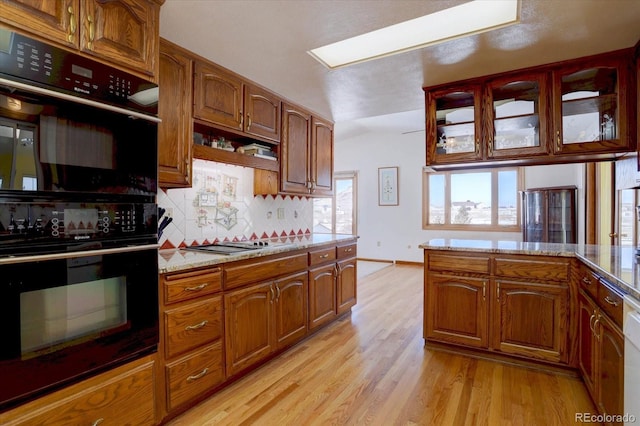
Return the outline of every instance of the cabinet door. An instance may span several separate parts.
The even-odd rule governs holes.
[[[480,85],[470,85],[454,89],[447,89],[430,91],[426,93],[426,165],[441,164],[481,160],[483,156],[482,143],[482,123],[481,102],[482,90]]]
[[[164,187],[190,187],[192,161],[191,148],[193,143],[192,110],[192,87],[193,61],[186,51],[162,39],[160,45],[160,57],[159,84],[161,88],[159,96],[158,112],[162,121],[158,127],[159,186]]]
[[[547,234],[547,242],[553,243],[572,244],[576,243],[576,190],[574,189],[556,189],[554,190],[549,190],[547,196],[548,217]]]
[[[262,283],[243,289],[238,290],[225,294],[224,298],[225,314],[225,338],[227,375],[231,376],[255,364],[269,355],[275,348],[273,328],[273,302],[275,298],[275,291],[271,283]]]
[[[80,15],[80,50],[127,68],[135,70],[153,77],[157,76],[159,36],[159,15],[160,5],[154,1],[142,0],[113,0],[109,1],[90,0],[81,2]]]
[[[337,315],[336,304],[336,264],[332,264],[322,267],[313,269],[309,271],[309,328],[314,329],[332,320]]]
[[[283,129],[281,147],[280,168],[281,166],[281,192],[303,194],[308,195],[310,187],[310,169],[311,119],[311,114],[297,107],[283,103],[282,123]]]
[[[338,262],[337,297],[337,313],[339,315],[348,311],[357,303],[357,263],[355,258]]]
[[[578,337],[579,341],[578,356],[578,365],[587,388],[595,401],[597,399],[596,395],[596,340],[593,327],[597,314],[597,308],[593,301],[581,292],[578,299]]]
[[[568,327],[568,288],[559,286],[505,281],[496,281],[495,296],[497,303],[493,312],[494,343],[493,347],[501,352],[554,362],[566,362],[568,356],[567,349]]]
[[[243,130],[243,79],[223,69],[212,64],[198,61],[195,65],[194,98],[194,117],[237,130]]]
[[[596,329],[598,333],[597,338],[599,342],[599,362],[598,377],[599,389],[598,406],[601,412],[612,415],[624,413],[623,401],[624,385],[624,337],[618,327],[604,314],[599,314],[597,322]]]
[[[310,160],[311,194],[318,196],[331,196],[333,192],[333,126],[330,122],[314,117],[312,119],[311,151]]]
[[[33,33],[37,35],[73,48],[78,48],[79,44],[79,0],[36,1],[30,0],[8,0],[0,3],[0,21]]]
[[[425,338],[480,348],[488,348],[488,305],[489,279],[450,276],[437,274],[428,274],[425,296],[424,324]]]
[[[547,236],[547,199],[545,191],[535,191],[526,191],[522,193],[523,201],[523,242],[546,242]]]
[[[486,109],[488,130],[486,143],[488,159],[495,158],[514,158],[525,155],[530,156],[548,154],[547,144],[550,120],[550,108],[548,100],[548,73],[533,73],[496,79],[487,83],[486,98]]]
[[[281,118],[281,101],[279,97],[273,93],[252,84],[245,84],[244,109],[245,117],[244,121],[245,127],[245,132],[254,135],[263,137],[276,142],[280,142]]]
[[[619,55],[583,61],[553,71],[553,81],[554,122],[556,126],[553,136],[554,140],[554,152],[563,154],[609,152],[623,151],[635,146],[635,136],[630,137],[627,116],[631,93],[635,93],[635,82],[629,78],[630,59]]]
[[[276,292],[275,315],[276,340],[278,347],[285,347],[303,338],[307,334],[308,305],[307,301],[308,293],[308,273],[305,271],[298,274],[278,280],[273,284]]]

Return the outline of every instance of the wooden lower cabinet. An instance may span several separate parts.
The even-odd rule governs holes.
[[[337,287],[336,291],[337,299],[337,314],[340,315],[349,311],[357,302],[357,262],[355,257],[351,259],[341,261],[337,263]]]
[[[335,263],[330,264],[309,270],[309,328],[314,329],[323,325],[335,319],[337,315],[336,285],[337,273],[337,267]]]
[[[589,296],[586,292],[580,291],[578,303],[579,308],[579,331],[580,335],[578,357],[579,368],[581,372],[585,383],[600,413],[613,415],[624,414],[623,398],[624,386],[624,337],[619,327]]]
[[[26,426],[37,425],[57,426],[102,424],[107,425],[156,425],[154,396],[155,386],[155,354],[130,363],[63,389],[4,413],[0,414],[0,423],[4,426],[13,426],[22,425]]]
[[[541,256],[519,256],[503,257],[495,255],[464,253],[460,255],[434,251],[425,251],[425,289],[424,336],[426,340],[459,345],[529,360],[536,360],[565,365],[569,364],[569,327],[570,313],[569,260],[555,260]]]
[[[487,291],[488,279],[483,278],[461,277],[436,274],[428,274],[428,287],[425,292],[425,338],[463,345],[478,348],[488,348],[488,312]]]
[[[567,344],[568,340],[568,287],[531,283],[503,281],[495,281],[495,291],[497,306],[493,311],[494,348],[502,353],[522,356],[535,359],[560,363],[566,363],[568,358]]]
[[[278,349],[291,344],[305,336],[307,331],[306,323],[307,317],[307,273],[305,271],[271,281],[257,284],[225,294],[226,364],[228,376],[235,375],[265,359]]]

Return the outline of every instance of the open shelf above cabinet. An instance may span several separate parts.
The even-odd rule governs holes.
[[[268,142],[251,138],[204,124],[194,120],[194,132],[193,157],[206,160],[272,171],[279,171],[278,143]],[[257,145],[262,146],[274,153],[273,159],[255,156],[248,153],[239,152],[240,148]],[[211,146],[220,140],[224,140],[227,146],[232,146],[224,149]],[[229,150],[232,147],[234,151]]]

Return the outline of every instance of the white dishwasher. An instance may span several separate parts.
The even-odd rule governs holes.
[[[627,295],[624,300],[624,317],[623,332],[625,336],[624,380],[624,399],[625,425],[637,424],[640,419],[640,316],[640,302],[637,300]]]

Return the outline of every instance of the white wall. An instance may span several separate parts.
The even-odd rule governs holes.
[[[422,229],[422,168],[425,163],[425,135],[423,131],[403,133],[402,128],[395,131],[381,131],[381,126],[375,127],[375,117],[346,123],[335,123],[335,171],[358,171],[358,233],[359,237],[358,254],[360,258],[401,261],[423,262],[423,254],[417,245],[433,238],[461,238],[472,239],[495,238],[506,240],[521,241],[521,232],[500,232],[426,231]],[[532,187],[574,185],[583,189],[583,165],[578,165],[528,167],[525,176],[525,188]],[[379,167],[399,166],[399,206],[378,206],[377,172]]]

